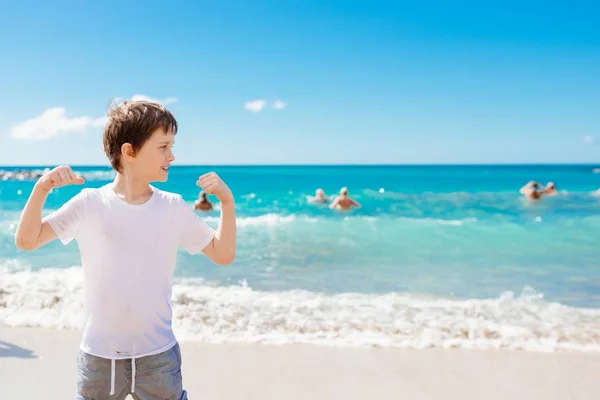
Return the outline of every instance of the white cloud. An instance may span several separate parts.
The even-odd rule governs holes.
[[[583,141],[586,143],[593,143],[594,141],[594,137],[590,135],[587,135],[583,137]]]
[[[250,101],[244,103],[244,108],[249,111],[254,112],[258,112],[262,111],[267,104],[267,101],[263,99],[259,99]],[[272,105],[274,109],[280,110],[285,109],[288,104],[281,100],[275,100]]]
[[[287,103],[284,103],[286,102],[280,100],[276,100],[273,105],[274,108],[280,110],[281,110],[287,107]]]
[[[244,104],[244,108],[249,111],[253,112],[257,112],[261,111],[264,107],[267,101],[260,99],[256,100],[250,101]]]
[[[82,132],[92,127],[103,127],[106,123],[106,117],[94,118],[85,116],[81,117],[67,117],[65,108],[61,107],[50,108],[45,111],[39,116],[25,121],[15,126],[11,129],[10,136],[15,139],[21,140],[36,141],[46,140],[61,135],[78,132]]]
[[[164,105],[166,105],[174,103],[178,101],[178,99],[174,97],[170,97],[163,99],[158,99],[152,98],[148,96],[139,94],[135,94],[131,99],[133,101],[147,101],[156,103]]]

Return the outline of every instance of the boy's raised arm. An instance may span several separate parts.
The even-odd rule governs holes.
[[[221,202],[221,214],[219,224],[213,240],[204,250],[203,253],[219,265],[226,265],[231,263],[234,261],[236,253],[236,223],[233,199],[231,201]]]
[[[20,218],[17,228],[15,239],[15,243],[18,248],[22,250],[33,250],[47,243],[56,238],[56,235],[47,222],[42,224],[42,210],[49,192],[36,184],[25,206]]]
[[[206,193],[215,195],[219,200],[221,204],[221,213],[219,225],[216,232],[213,240],[203,251],[205,255],[218,264],[225,265],[232,263],[236,255],[236,224],[233,195],[230,189],[220,178],[217,174],[211,172],[200,177],[197,183]]]
[[[43,175],[36,183],[20,217],[15,237],[15,243],[18,248],[22,250],[34,250],[55,239],[57,235],[52,228],[47,222],[42,222],[42,210],[48,195],[52,189],[63,186],[73,184],[84,184],[83,178],[77,176],[69,166],[59,166]]]

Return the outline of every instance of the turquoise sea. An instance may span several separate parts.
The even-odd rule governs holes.
[[[175,277],[173,326],[180,337],[193,340],[283,343],[315,343],[350,346],[513,348],[532,350],[575,349],[600,352],[600,198],[593,193],[600,188],[600,168],[595,165],[537,165],[533,166],[262,166],[217,167],[191,166],[171,167],[169,181],[154,186],[182,194],[191,205],[198,195],[195,179],[213,169],[227,182],[235,194],[238,229],[238,255],[234,264],[223,268],[212,264],[205,257],[180,253]],[[0,324],[11,326],[39,326],[78,329],[82,306],[81,269],[76,242],[63,246],[58,240],[34,252],[21,252],[13,245],[17,220],[34,183],[30,180],[0,180]],[[334,196],[343,185],[349,188],[351,194],[363,207],[346,213],[308,202],[318,187]],[[555,182],[560,193],[537,202],[526,201],[517,191],[530,180]],[[99,187],[114,178],[109,167],[73,167],[87,179],[85,187]],[[46,213],[55,209],[80,190],[81,185],[54,190],[47,201]],[[208,224],[217,227],[219,210],[201,214]],[[4,171],[45,168],[39,167],[0,167]]]

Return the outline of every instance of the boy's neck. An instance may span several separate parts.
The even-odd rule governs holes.
[[[152,191],[148,182],[144,180],[140,180],[135,178],[130,175],[124,174],[117,172],[116,178],[113,182],[112,187],[119,198],[130,204],[141,204],[147,201],[152,195]]]

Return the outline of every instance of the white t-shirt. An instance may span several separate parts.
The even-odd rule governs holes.
[[[65,246],[73,239],[77,241],[82,259],[85,306],[85,323],[80,350],[95,356],[112,359],[121,359],[156,354],[167,350],[176,343],[171,324],[172,314],[171,304],[172,280],[178,247],[182,247],[191,254],[200,253],[213,239],[215,231],[205,223],[179,195],[163,191],[151,186],[153,193],[148,201],[140,205],[133,205],[125,202],[116,195],[110,183],[98,189],[84,189],[55,212],[45,218]]]

